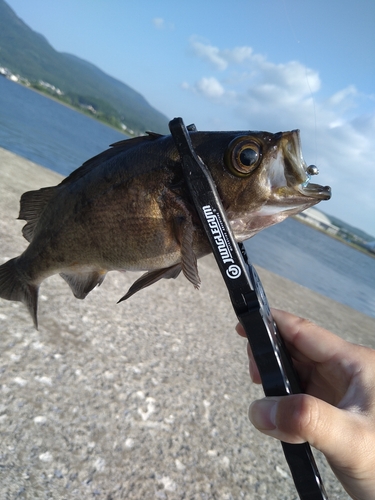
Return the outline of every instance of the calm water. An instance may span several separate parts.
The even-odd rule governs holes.
[[[375,259],[344,244],[293,219],[287,219],[280,224],[270,227],[246,242],[246,247],[252,262],[268,269],[278,274],[360,311],[375,317]]]
[[[246,243],[252,262],[371,316],[375,317],[375,259],[359,252],[291,218],[262,232]],[[0,146],[27,158],[39,164],[66,175],[79,166],[87,159],[105,149],[110,144],[124,138],[121,133],[28,89],[0,77]]]
[[[103,124],[33,91],[6,79],[0,76],[0,146],[29,159],[38,164],[66,175],[81,165],[84,161],[106,149],[111,143],[127,138],[123,134]]]

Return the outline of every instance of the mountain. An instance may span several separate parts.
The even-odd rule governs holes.
[[[142,133],[146,130],[150,130],[161,133],[168,132],[168,118],[151,106],[143,96],[125,84],[108,75],[92,64],[73,55],[59,52],[54,49],[43,36],[35,32],[22,21],[8,5],[5,1],[0,0],[0,65],[8,69],[11,73],[19,75],[34,84],[40,81],[46,82],[60,90],[64,93],[64,100],[74,105],[93,109],[105,117],[114,117],[118,125],[121,122],[134,131]]]

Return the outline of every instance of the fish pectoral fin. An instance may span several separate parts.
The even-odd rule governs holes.
[[[79,299],[84,299],[92,289],[101,284],[105,278],[106,272],[101,270],[97,271],[83,272],[68,272],[60,273],[60,275],[69,285],[75,297]]]
[[[180,274],[181,270],[181,264],[179,263],[170,267],[148,272],[144,274],[138,279],[135,281],[128,291],[118,302],[119,303],[122,301],[126,300],[138,291],[151,285],[155,283],[161,279],[175,279]]]
[[[27,224],[23,227],[22,232],[23,235],[27,241],[31,242],[33,238],[35,228],[38,222],[40,217],[50,200],[54,195],[56,191],[56,187],[47,187],[34,191],[30,191],[23,194],[20,201],[20,210],[18,219],[26,220]]]
[[[180,247],[181,257],[181,265],[183,273],[188,280],[198,289],[200,286],[201,282],[198,271],[197,258],[193,248],[194,238],[193,238],[195,229],[193,223],[191,212],[191,208],[189,209],[184,200],[176,193],[171,190],[165,190],[164,195],[164,202],[172,212],[173,216],[173,223],[174,235]]]
[[[194,228],[192,223],[190,213],[183,217],[177,217],[175,220],[175,226],[176,236],[181,248],[181,265],[184,276],[198,289],[200,286],[201,282],[198,271],[197,258],[193,248],[193,238]]]

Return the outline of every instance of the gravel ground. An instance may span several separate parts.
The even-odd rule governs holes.
[[[121,304],[115,304],[139,274],[133,273],[110,273],[101,287],[96,289],[83,301],[76,300],[63,280],[56,276],[45,281],[40,290],[39,331],[34,330],[28,313],[22,304],[0,300],[0,499],[154,499],[225,500],[296,499],[297,495],[279,443],[258,433],[247,420],[247,408],[251,401],[262,396],[262,390],[249,381],[245,341],[234,332],[235,318],[223,283],[212,257],[206,257],[199,264],[202,286],[198,293],[183,277],[158,283]],[[260,268],[258,269],[272,305],[308,317],[349,340],[375,346],[375,320]],[[22,221],[17,221],[19,197],[24,191],[58,183],[60,176],[0,148],[0,263],[20,253],[26,244],[21,235]],[[315,454],[330,499],[348,499],[321,455]]]

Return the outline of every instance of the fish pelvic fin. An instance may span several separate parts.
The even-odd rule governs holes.
[[[89,272],[68,272],[60,273],[60,275],[69,285],[75,297],[79,299],[84,299],[93,288],[100,286],[104,279],[107,271],[101,270],[96,270]]]
[[[38,293],[38,286],[32,283],[28,283],[23,274],[19,270],[18,265],[17,267],[18,258],[15,258],[8,261],[4,264],[0,266],[0,297],[7,300],[19,301],[25,304],[28,309],[33,321],[35,328],[38,329],[37,313]]]
[[[20,211],[18,219],[26,220],[27,224],[23,227],[22,232],[23,235],[27,241],[31,242],[33,238],[35,229],[40,217],[50,200],[54,195],[56,191],[56,187],[47,187],[34,191],[30,191],[23,194],[20,201]]]
[[[173,279],[177,278],[180,273],[182,268],[180,262],[170,267],[153,271],[148,272],[144,274],[138,279],[135,281],[128,291],[118,302],[119,303],[126,300],[138,291],[151,285],[155,283],[161,279]]]

